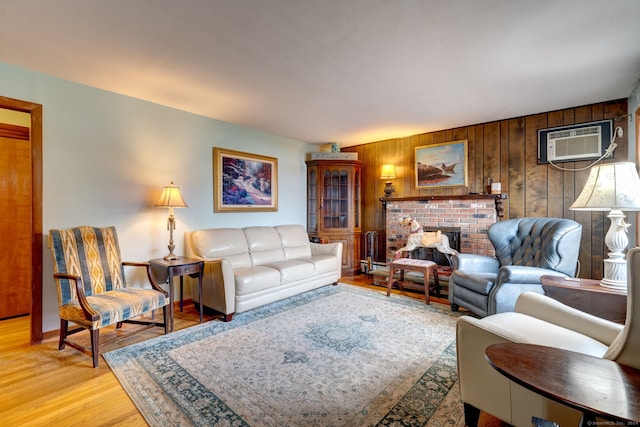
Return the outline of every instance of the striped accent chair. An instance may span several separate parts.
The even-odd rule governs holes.
[[[57,286],[59,306],[60,327],[59,350],[64,349],[66,344],[79,350],[92,355],[94,368],[98,366],[99,356],[99,329],[116,323],[116,328],[121,328],[123,322],[162,326],[165,334],[169,332],[169,297],[167,292],[160,288],[151,271],[149,263],[122,262],[115,226],[102,228],[86,226],[71,229],[51,229],[49,235],[49,246],[53,254],[54,276]],[[124,266],[145,267],[151,288],[126,287]],[[69,340],[67,336],[86,329],[90,331],[91,349]],[[163,308],[163,323],[156,322],[153,317],[146,321],[138,317],[160,308]],[[69,331],[69,322],[76,324],[78,328]]]

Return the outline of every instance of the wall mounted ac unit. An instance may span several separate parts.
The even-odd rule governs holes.
[[[583,160],[596,159],[601,157],[610,144],[612,135],[612,120],[594,122],[556,128],[543,129],[538,131],[538,157],[539,163],[579,161]]]

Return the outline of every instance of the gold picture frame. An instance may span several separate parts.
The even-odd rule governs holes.
[[[418,147],[415,148],[415,183],[416,189],[432,189],[436,188],[468,186],[468,154],[467,139]]]
[[[278,183],[277,158],[214,147],[213,152],[214,208],[214,212],[266,212],[278,210]]]

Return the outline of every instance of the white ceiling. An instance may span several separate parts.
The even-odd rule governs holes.
[[[345,146],[628,97],[640,77],[640,0],[49,0],[2,0],[0,7],[0,61],[36,71],[225,121],[312,143],[339,142]]]

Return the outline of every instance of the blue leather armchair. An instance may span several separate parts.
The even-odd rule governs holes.
[[[453,271],[449,285],[449,298],[453,312],[461,306],[482,317],[492,314],[514,310],[516,300],[521,293],[528,291],[544,294],[539,278],[544,275],[574,276],[576,271],[582,228],[581,224],[569,219],[549,218],[520,218],[502,221],[494,224],[488,229],[488,237],[495,249],[496,258],[474,254],[459,254],[452,256]]]

